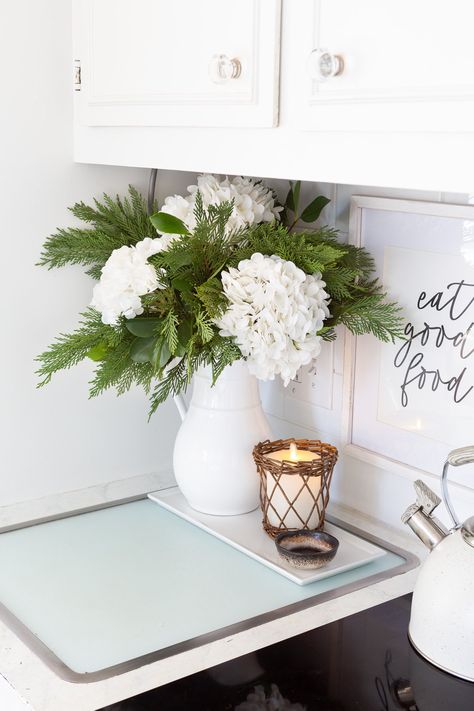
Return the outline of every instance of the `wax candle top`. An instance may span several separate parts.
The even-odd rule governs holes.
[[[267,457],[275,461],[294,463],[305,462],[310,462],[320,458],[319,454],[306,450],[299,450],[295,442],[291,442],[289,449],[281,449],[267,455]]]

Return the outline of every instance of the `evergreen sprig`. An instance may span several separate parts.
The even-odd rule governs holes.
[[[60,334],[52,345],[36,359],[41,365],[37,372],[40,378],[39,387],[43,386],[51,380],[52,375],[60,370],[68,369],[76,365],[90,354],[93,359],[95,358],[94,351],[101,356],[107,351],[112,351],[120,345],[124,337],[124,332],[122,328],[112,328],[102,323],[100,313],[90,307],[85,313],[81,314],[82,319],[77,330],[70,334]]]
[[[91,224],[90,228],[69,227],[59,229],[46,240],[38,264],[50,268],[62,267],[68,264],[78,264],[89,267],[87,273],[96,279],[100,278],[100,272],[112,251],[121,247],[132,245],[155,232],[149,218],[145,200],[133,186],[129,186],[129,197],[122,199],[117,195],[114,199],[104,194],[102,201],[94,200],[94,206],[89,206],[81,202],[77,203],[70,209],[73,215],[82,221]]]

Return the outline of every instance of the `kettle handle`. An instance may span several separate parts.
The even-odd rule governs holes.
[[[453,450],[449,453],[443,467],[441,482],[442,495],[446,507],[456,528],[460,526],[460,522],[454,510],[449,493],[448,486],[447,477],[449,466],[462,466],[462,465],[474,462],[474,445],[471,445]]]

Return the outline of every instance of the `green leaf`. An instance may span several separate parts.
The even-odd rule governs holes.
[[[192,335],[193,331],[192,322],[189,320],[185,320],[180,323],[178,329],[178,338],[180,343],[186,345]]]
[[[154,351],[157,339],[154,337],[144,338],[139,337],[134,340],[130,349],[130,356],[133,361],[137,363],[143,363],[152,362],[154,354]]]
[[[133,319],[125,321],[125,325],[128,331],[133,335],[139,338],[149,338],[155,334],[162,324],[162,320],[154,317],[137,318],[137,317]]]
[[[173,215],[163,212],[158,212],[151,215],[149,219],[158,232],[163,233],[177,234],[186,235],[190,233],[183,221]]]
[[[316,221],[320,215],[325,206],[331,201],[323,195],[316,197],[303,211],[301,215],[301,220],[305,222],[310,223]]]
[[[186,353],[186,348],[180,343],[178,343],[174,355],[174,357],[183,357]]]
[[[172,280],[171,284],[174,289],[179,292],[188,292],[192,290],[192,285],[189,277],[177,277]]]
[[[171,356],[171,354],[165,339],[162,338],[157,341],[153,350],[152,361],[155,370],[161,370],[168,362]]]
[[[178,343],[174,355],[177,357],[181,357],[186,354],[187,345],[193,334],[193,329],[191,321],[184,321],[179,324],[178,329]]]
[[[108,348],[106,343],[102,342],[93,347],[87,352],[86,356],[92,360],[98,362],[103,360],[107,352]]]
[[[175,270],[193,263],[193,255],[185,249],[172,249],[155,255],[149,259],[149,262],[153,264],[156,260],[159,266],[166,265]]]
[[[285,207],[289,209],[296,214],[297,212],[299,203],[301,186],[301,181],[296,181],[296,183],[290,182],[290,189],[287,196],[285,203]]]

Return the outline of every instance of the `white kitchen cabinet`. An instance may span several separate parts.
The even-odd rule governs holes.
[[[469,0],[453,0],[449,3],[401,0],[227,0],[74,0],[75,120],[74,126],[75,160],[83,162],[246,175],[410,189],[471,193],[473,189],[474,137],[474,44],[470,37],[474,21],[474,4]],[[216,81],[217,57],[223,55],[222,78]],[[339,72],[329,75],[339,59]]]
[[[277,124],[280,29],[280,0],[142,0],[75,0],[74,26],[77,103],[77,120],[87,126],[222,126],[271,127]]]
[[[474,11],[471,0],[452,0],[448,3],[429,0],[400,0],[388,2],[368,0],[300,0],[299,29],[289,41],[289,51],[295,54],[293,62],[301,67],[299,90],[299,123],[302,127],[323,131],[474,131],[474,54],[472,38]]]

